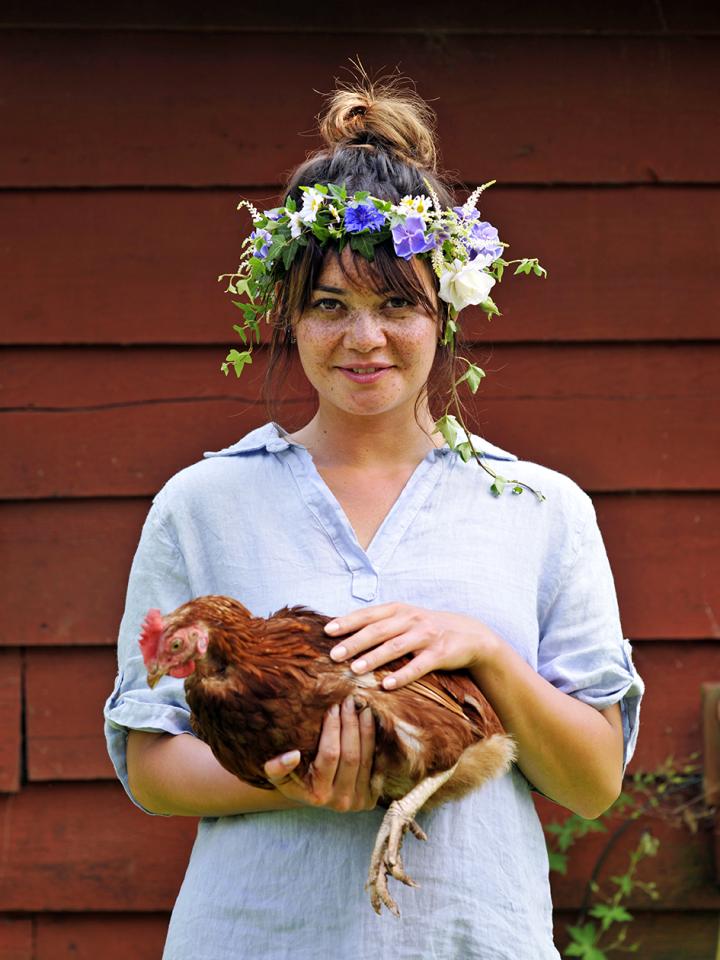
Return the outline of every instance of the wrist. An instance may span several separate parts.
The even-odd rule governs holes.
[[[492,665],[496,663],[503,649],[506,645],[502,638],[489,627],[482,624],[475,643],[475,653],[468,667],[471,672],[481,675]]]

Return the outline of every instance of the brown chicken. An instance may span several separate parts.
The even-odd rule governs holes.
[[[400,913],[387,888],[389,875],[411,886],[416,885],[404,871],[399,851],[407,828],[422,840],[427,838],[414,821],[416,811],[458,798],[508,770],[515,756],[513,739],[505,733],[496,714],[467,672],[434,672],[399,689],[388,692],[381,687],[382,677],[410,658],[400,658],[373,673],[358,677],[346,663],[335,663],[328,655],[335,642],[322,629],[331,618],[302,607],[283,608],[268,618],[254,618],[241,603],[225,596],[206,596],[192,600],[166,616],[152,609],[145,618],[140,643],[151,688],[164,675],[183,678],[194,732],[207,743],[222,766],[242,780],[260,788],[273,789],[263,770],[266,760],[295,748],[301,752],[301,761],[293,773],[302,779],[315,755],[326,710],[353,694],[357,708],[371,707],[377,734],[371,782],[387,811],[380,828],[371,859],[367,888],[376,913],[384,903],[396,916]]]

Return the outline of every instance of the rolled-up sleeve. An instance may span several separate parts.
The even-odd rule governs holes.
[[[143,809],[129,789],[126,757],[127,737],[130,729],[176,734],[191,733],[189,710],[185,699],[183,681],[165,676],[153,690],[147,685],[146,674],[138,642],[142,623],[150,608],[157,608],[166,613],[190,599],[191,591],[183,559],[175,543],[164,512],[164,499],[162,492],[156,498],[144,525],[140,541],[131,568],[124,613],[120,627],[118,643],[118,672],[113,690],[104,707],[105,733],[108,751],[118,776],[131,799]]]
[[[631,759],[637,740],[640,704],[645,687],[632,661],[631,645],[622,632],[614,583],[607,555],[591,501],[583,493],[576,545],[553,600],[541,623],[538,663],[538,672],[557,688],[601,710],[620,703],[624,736],[624,765]]]

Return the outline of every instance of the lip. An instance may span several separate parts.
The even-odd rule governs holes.
[[[358,383],[373,383],[377,381],[390,370],[394,368],[392,365],[368,364],[359,364],[352,367],[337,367],[341,372],[351,380]],[[363,369],[374,370],[374,373],[356,373],[355,370],[365,370]]]

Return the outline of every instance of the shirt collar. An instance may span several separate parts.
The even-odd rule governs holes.
[[[291,440],[288,435],[277,423],[271,422],[253,430],[237,442],[218,451],[207,451],[202,455],[207,458],[211,457],[232,456],[265,450],[272,453],[281,452],[287,450],[292,446],[305,449],[302,445]],[[488,459],[514,461],[518,459],[515,455],[472,433],[473,444],[483,458]],[[438,455],[448,454],[453,451],[445,444],[435,450]]]

